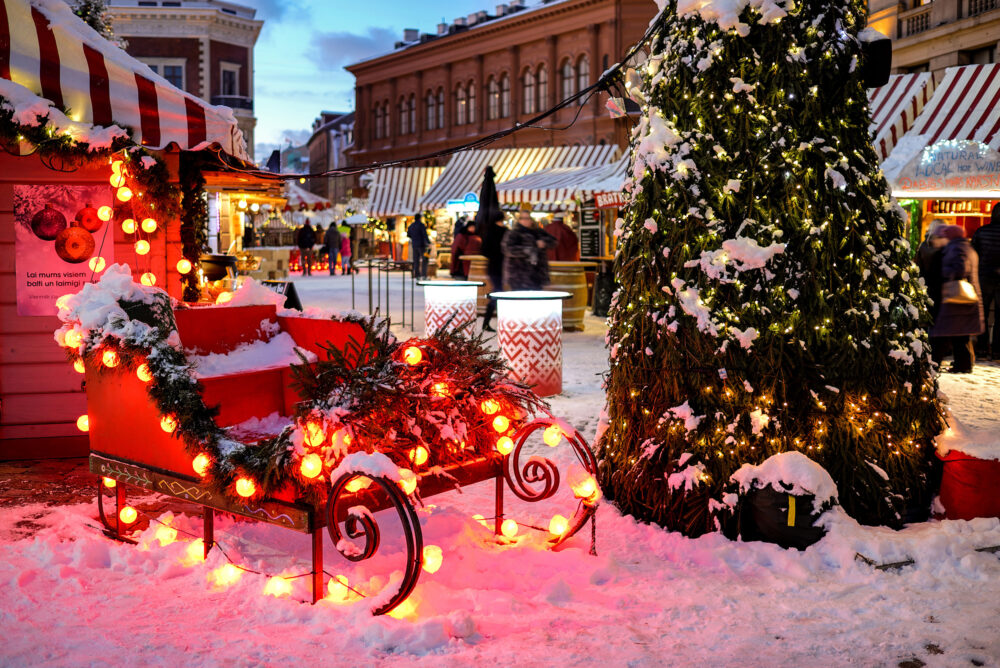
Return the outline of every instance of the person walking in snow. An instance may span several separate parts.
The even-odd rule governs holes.
[[[580,248],[578,236],[566,222],[567,213],[563,212],[556,212],[553,217],[553,221],[545,227],[544,231],[556,239],[556,245],[548,250],[548,261],[556,261],[574,262],[580,260]]]
[[[427,255],[430,247],[430,239],[420,214],[416,214],[414,221],[407,229],[407,235],[410,240],[410,248],[412,264],[412,275],[414,279],[422,279],[427,277],[428,259]]]
[[[948,338],[953,348],[954,361],[950,371],[954,373],[972,373],[975,360],[972,337],[980,335],[984,328],[983,307],[978,277],[978,256],[965,235],[964,227],[956,225],[947,225],[939,228],[939,234],[949,240],[941,258],[942,286],[942,301],[938,316],[930,332],[931,337]],[[948,301],[948,283],[965,280],[971,283],[978,298],[975,303],[956,303]]]
[[[939,230],[948,224],[942,220],[936,218],[928,226],[925,237],[917,250],[915,259],[925,283],[928,296],[931,300],[930,313],[933,322],[937,321],[941,303],[942,277],[941,269],[943,252],[948,243],[947,239],[939,234]],[[948,339],[931,336],[929,340],[933,360],[940,365],[948,351]]]
[[[313,262],[313,248],[317,241],[316,234],[312,226],[310,221],[307,220],[303,226],[298,230],[296,240],[297,246],[300,250],[303,272],[303,276],[310,276]]]
[[[984,331],[979,344],[980,353],[986,359],[1000,360],[1000,203],[993,205],[990,223],[977,229],[972,237],[971,244],[979,257],[979,276],[984,315]]]
[[[499,219],[492,224],[483,232],[483,241],[480,251],[487,259],[487,272],[491,286],[491,292],[498,292],[503,291],[503,268],[504,262],[503,241],[508,230],[503,220]],[[490,332],[495,331],[491,324],[492,320],[496,313],[496,300],[488,297],[484,318],[483,330]]]
[[[331,222],[325,233],[323,241],[328,257],[329,269],[329,275],[334,276],[337,264],[337,255],[340,250],[341,236],[335,222]]]
[[[350,231],[345,231],[341,229],[340,251],[342,268],[341,273],[343,275],[355,270],[351,264],[352,251]]]
[[[503,276],[513,290],[540,290],[550,282],[547,250],[556,246],[556,239],[543,230],[538,228],[529,210],[521,210],[518,214],[517,224],[504,236],[502,245],[504,256]]]

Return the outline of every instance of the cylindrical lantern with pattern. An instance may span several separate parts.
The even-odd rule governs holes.
[[[425,313],[425,336],[432,336],[447,325],[449,329],[454,329],[462,325],[474,322],[476,315],[477,288],[483,283],[474,281],[421,281],[417,283],[424,287]]]
[[[510,367],[514,378],[534,387],[535,392],[540,396],[551,396],[561,393],[562,386],[562,302],[572,295],[564,292],[530,291],[495,292],[490,295],[498,300],[498,338],[501,352]]]

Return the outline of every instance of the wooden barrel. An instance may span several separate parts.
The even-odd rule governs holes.
[[[587,262],[572,262],[550,261],[550,284],[545,287],[549,290],[564,291],[570,293],[571,297],[563,302],[562,318],[564,331],[580,331],[584,329],[583,319],[585,310],[588,305],[588,289],[585,270],[595,267],[595,263]]]
[[[463,255],[458,259],[471,262],[469,273],[467,280],[472,281],[478,281],[484,283],[478,288],[477,307],[477,315],[484,315],[487,301],[487,295],[493,290],[492,285],[487,272],[488,260],[485,256],[479,255]]]

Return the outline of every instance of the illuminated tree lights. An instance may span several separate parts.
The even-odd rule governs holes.
[[[759,463],[772,454],[797,449],[824,466],[838,484],[843,507],[861,522],[899,526],[910,511],[926,511],[929,505],[927,476],[931,440],[943,425],[927,347],[927,300],[903,237],[903,220],[893,204],[869,137],[870,114],[860,74],[861,46],[856,36],[868,18],[864,2],[806,1],[780,4],[788,14],[769,13],[766,18],[750,4],[734,28],[703,19],[697,8],[678,18],[675,3],[667,2],[647,61],[627,77],[626,87],[643,112],[633,134],[633,174],[627,211],[616,227],[620,243],[615,269],[621,286],[612,304],[609,334],[608,414],[599,441],[599,476],[604,493],[623,511],[693,536],[714,529],[730,515],[723,495],[730,475],[744,463]]]

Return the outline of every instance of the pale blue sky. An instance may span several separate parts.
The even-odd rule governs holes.
[[[416,28],[424,32],[435,33],[437,23],[482,10],[493,12],[497,1],[491,0],[235,0],[258,9],[257,17],[265,21],[255,52],[255,109],[258,122],[256,133],[257,160],[265,160],[270,151],[289,136],[297,145],[308,138],[312,122],[321,110],[352,110],[354,105],[353,77],[342,69],[345,65],[392,49],[394,42],[402,39],[403,28]]]

